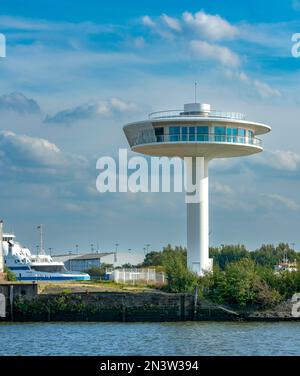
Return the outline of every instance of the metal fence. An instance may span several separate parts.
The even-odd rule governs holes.
[[[109,275],[109,279],[114,281],[117,283],[133,283],[131,284],[139,283],[162,284],[164,284],[166,281],[165,273],[161,272],[157,272],[155,269],[149,268],[121,268],[123,269],[107,270],[105,274]]]

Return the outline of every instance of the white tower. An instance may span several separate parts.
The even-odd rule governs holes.
[[[191,157],[186,166],[187,180],[192,179],[193,184],[196,184],[198,192],[193,195],[187,194],[187,260],[189,269],[201,275],[206,271],[212,271],[212,261],[209,257],[209,216],[208,193],[208,165],[210,160],[217,158],[244,156],[257,153],[263,150],[261,142],[256,136],[269,132],[271,128],[267,125],[246,120],[244,115],[238,113],[213,111],[209,104],[192,103],[184,105],[184,110],[173,110],[151,113],[147,120],[126,124],[123,129],[132,151],[154,156],[183,157]]]

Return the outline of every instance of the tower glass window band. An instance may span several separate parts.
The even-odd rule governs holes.
[[[186,125],[184,126],[170,126],[165,132],[163,127],[159,127],[155,128],[155,135],[158,142],[162,142],[166,141],[177,142],[184,141],[182,142],[192,141],[205,142],[209,141],[216,142],[241,143],[246,143],[253,144],[254,140],[254,132],[251,130],[247,130],[243,128],[234,128],[226,126],[191,126]]]
[[[226,128],[224,127],[220,127],[218,126],[214,128],[215,140],[215,141],[220,142],[225,142],[226,140],[226,136],[225,138],[226,132]]]
[[[195,127],[191,126],[193,127],[189,127],[189,141],[195,141]]]
[[[249,130],[247,131],[248,139],[248,143],[253,144],[253,141],[254,135],[253,131]]]
[[[170,141],[180,141],[180,127],[178,126],[174,127],[170,127],[169,129],[169,133]]]
[[[181,132],[182,136],[181,137],[182,141],[188,141],[188,128],[187,126],[183,126],[182,128],[181,126]]]
[[[155,134],[157,142],[163,142],[164,140],[164,128],[162,127],[157,127],[159,128],[155,128]]]
[[[245,129],[239,128],[238,129],[238,142],[241,143],[245,143],[245,133],[246,133]]]
[[[207,126],[197,126],[197,141],[209,141],[209,127]]]

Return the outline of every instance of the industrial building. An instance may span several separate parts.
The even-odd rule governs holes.
[[[60,255],[52,255],[53,260],[57,261],[61,261],[64,263],[67,270],[72,271],[81,272],[89,269],[93,267],[99,267],[103,264],[107,264],[113,267],[120,267],[126,264],[136,265],[143,262],[143,256],[135,253],[134,254],[127,252],[118,252],[117,254],[114,252],[100,252],[96,253],[76,254],[69,253]]]

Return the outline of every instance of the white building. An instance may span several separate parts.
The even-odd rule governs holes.
[[[184,105],[184,110],[173,110],[153,113],[149,115],[148,119],[125,125],[123,129],[132,150],[136,152],[154,156],[181,157],[191,157],[187,164],[187,181],[192,181],[196,184],[198,192],[186,195],[187,209],[187,250],[188,268],[200,275],[205,271],[212,271],[212,261],[209,257],[209,218],[208,191],[208,166],[210,161],[215,158],[236,157],[249,155],[261,152],[263,150],[261,141],[257,136],[268,132],[272,129],[267,125],[246,120],[244,115],[238,113],[213,111],[209,104],[192,103]]]
[[[70,253],[61,255],[52,255],[53,260],[58,261],[64,262],[66,268],[71,271],[82,271],[87,270],[93,267],[99,267],[103,264],[108,264],[114,267],[120,267],[126,264],[135,265],[142,263],[144,258],[142,254],[133,253],[129,252],[123,252],[121,251],[116,253],[114,252],[75,254]]]

